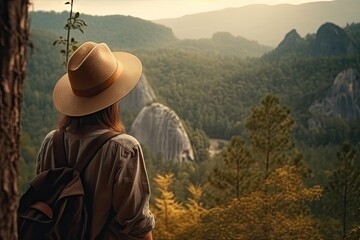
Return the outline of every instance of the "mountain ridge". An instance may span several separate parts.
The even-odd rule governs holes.
[[[272,49],[271,47],[262,45],[254,41],[251,41],[241,37],[235,37],[230,34],[216,33],[209,39],[202,39],[196,40],[192,39],[186,40],[177,39],[170,28],[150,21],[128,16],[119,15],[97,16],[82,14],[79,17],[86,22],[87,26],[83,28],[84,34],[77,31],[72,31],[70,35],[80,42],[88,41],[101,42],[106,42],[111,49],[117,50],[122,49],[130,50],[148,48],[179,48],[191,51],[196,51],[200,53],[215,53],[220,55],[250,57],[258,57]],[[60,13],[39,11],[40,12],[32,12],[30,16],[31,20],[31,30],[41,30],[54,34],[65,35],[64,25],[68,16],[68,12],[64,12]]]
[[[204,38],[208,38],[215,32],[227,31],[236,36],[241,36],[247,39],[256,41],[262,44],[274,47],[279,44],[284,35],[291,29],[296,29],[300,35],[304,36],[309,33],[314,33],[321,24],[329,21],[343,27],[348,23],[360,22],[360,1],[354,1],[346,0],[338,1],[332,1],[305,3],[297,5],[285,4],[272,5],[260,4],[256,4],[235,8],[228,8],[221,10],[188,15],[178,18],[153,20],[153,22],[164,25],[172,29],[175,36],[181,39]]]

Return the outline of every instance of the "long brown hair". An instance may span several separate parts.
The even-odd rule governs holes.
[[[97,112],[87,115],[83,116],[73,117],[74,116],[61,115],[58,122],[58,128],[63,131],[77,132],[81,132],[85,126],[93,126],[105,128],[112,128],[115,132],[125,133],[125,128],[120,118],[120,113],[119,104],[118,102],[110,106]]]

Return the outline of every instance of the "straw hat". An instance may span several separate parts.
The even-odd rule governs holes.
[[[103,109],[115,103],[124,97],[134,88],[141,76],[142,72],[142,66],[140,60],[135,56],[129,53],[123,52],[112,52],[105,43],[86,42],[79,47],[73,54],[69,60],[67,68],[67,73],[59,79],[54,88],[52,97],[55,108],[60,112],[69,116],[81,116],[93,113]]]

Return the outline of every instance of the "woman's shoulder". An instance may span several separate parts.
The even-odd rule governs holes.
[[[139,141],[133,136],[125,133],[124,133],[117,135],[109,140],[108,142],[113,145],[117,145],[129,150],[131,150],[135,148],[141,148]],[[100,135],[105,132],[102,130],[100,131],[92,133],[94,134],[89,134],[89,136],[84,136],[73,134],[68,135],[67,138],[70,139],[82,138],[83,139],[89,137],[89,139],[93,138]],[[45,137],[43,141],[42,145],[52,145],[54,136],[56,130],[51,130]]]
[[[110,141],[120,145],[128,149],[132,149],[138,147],[140,147],[140,144],[136,138],[128,134],[122,133],[124,134],[120,134],[112,138]]]
[[[54,134],[56,130],[52,130],[44,137],[42,145],[52,143],[53,141]]]

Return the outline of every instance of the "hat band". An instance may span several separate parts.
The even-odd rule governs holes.
[[[119,77],[121,73],[121,69],[120,69],[117,64],[117,67],[114,73],[107,79],[100,84],[95,86],[91,88],[79,90],[79,89],[72,88],[74,94],[80,97],[91,97],[96,95],[103,91],[112,85]]]

